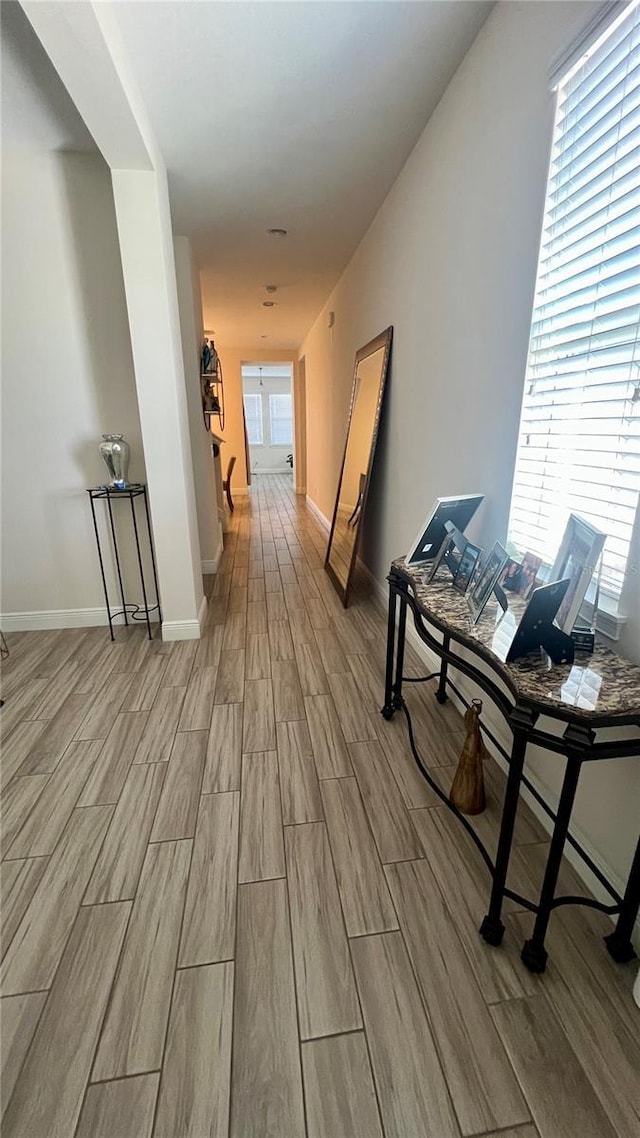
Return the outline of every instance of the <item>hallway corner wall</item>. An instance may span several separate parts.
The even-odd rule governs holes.
[[[222,528],[218,516],[218,505],[210,434],[206,429],[203,418],[200,377],[200,354],[203,336],[201,299],[198,273],[194,263],[189,238],[174,235],[174,249],[186,391],[194,475],[202,572],[216,572],[222,552]]]

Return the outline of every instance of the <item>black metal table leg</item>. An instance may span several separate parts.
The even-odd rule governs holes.
[[[135,509],[135,505],[133,495],[130,500],[133,526],[137,556],[139,572],[144,604],[146,622],[148,634],[148,638],[152,640],[152,633],[144,575],[144,570],[142,560]]]
[[[444,704],[448,698],[446,689],[447,679],[447,673],[448,667],[446,659],[443,656],[441,663],[438,687],[435,694],[437,700],[440,704]],[[443,651],[448,652],[450,648],[450,637],[446,634],[443,639]]]
[[[111,501],[111,499],[107,494],[107,504],[112,536],[113,547],[116,565],[125,625],[128,625],[127,609],[126,604],[120,562],[116,533]]]
[[[515,707],[511,716],[513,735],[513,743],[503,807],[501,824],[488,913],[484,918],[480,927],[480,932],[484,940],[491,945],[499,945],[503,939],[504,929],[501,914],[520,790],[521,780],[526,752],[528,734],[535,722],[536,715],[528,709]]]
[[[530,971],[539,973],[545,970],[548,955],[544,946],[544,942],[553,904],[556,886],[579,779],[582,762],[582,755],[579,750],[572,749],[567,758],[565,773],[536,915],[532,937],[526,941],[521,952],[521,958]],[[593,735],[584,729],[569,727],[565,733],[565,739],[572,730],[578,732],[583,736]]]
[[[93,498],[90,495],[90,502],[98,555],[99,563],[104,594],[111,640],[115,640],[108,593],[106,578],[103,559],[94,502]]]
[[[392,584],[390,582],[388,616],[385,685],[385,698],[381,713],[386,720],[391,720],[394,710],[392,699],[393,691],[393,668],[395,652],[396,620],[397,594]]]
[[[640,840],[639,838],[630,870],[620,912],[615,930],[604,938],[607,950],[613,959],[618,963],[625,963],[635,958],[636,954],[631,941],[631,936],[640,906]]]
[[[401,596],[397,638],[395,681],[393,687],[393,692],[392,705],[395,711],[402,709],[402,692],[406,630],[407,608],[407,603],[405,598]]]
[[[162,623],[162,612],[161,608],[156,564],[153,541],[147,491],[144,485],[142,495],[144,504],[151,561],[154,584],[155,590],[156,606],[158,610],[158,618],[161,625]]]

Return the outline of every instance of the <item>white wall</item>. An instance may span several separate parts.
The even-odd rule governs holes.
[[[130,479],[146,479],[109,171],[98,155],[53,153],[31,143],[25,133],[21,146],[4,146],[2,173],[2,614],[36,614],[3,619],[4,629],[97,621],[104,605],[86,488],[105,481],[107,474],[98,452],[101,432],[123,432],[131,446]]]
[[[286,445],[275,445],[270,442],[270,422],[269,399],[270,394],[292,394],[292,365],[287,365],[289,375],[279,375],[269,374],[270,371],[283,370],[272,365],[271,368],[263,368],[262,387],[260,383],[260,378],[255,374],[256,366],[243,367],[242,372],[243,393],[260,394],[262,398],[263,445],[249,443],[251,474],[272,473],[290,473],[291,469],[286,460],[288,454],[292,454],[294,449],[293,441]],[[292,406],[292,432],[293,430],[293,404]]]
[[[307,415],[307,492],[326,516],[331,517],[344,442],[355,350],[392,323],[394,330],[391,370],[365,526],[364,560],[381,583],[392,559],[405,551],[436,495],[480,490],[488,497],[472,530],[486,547],[506,534],[553,117],[553,98],[546,80],[552,61],[580,32],[599,5],[559,2],[498,4],[454,77],[391,192],[301,347],[306,363]],[[636,760],[621,760],[584,769],[574,817],[599,857],[620,879],[625,876],[635,844],[640,810],[640,769]],[[640,659],[640,612],[636,550],[624,599],[632,607],[624,647]],[[533,764],[539,780],[555,794],[562,764],[547,755]],[[336,311],[335,328],[327,329],[328,311]]]

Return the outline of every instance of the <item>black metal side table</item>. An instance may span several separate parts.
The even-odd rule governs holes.
[[[129,624],[128,616],[134,621],[146,619],[148,638],[152,639],[152,632],[150,614],[157,610],[160,622],[162,617],[159,595],[156,566],[146,485],[131,483],[124,489],[108,486],[101,486],[87,489],[90,501],[111,640],[115,640],[113,622],[116,617],[123,615],[125,624]],[[125,600],[119,550],[112,503],[119,499],[129,500],[136,549],[143,604],[139,605]],[[122,608],[116,611],[112,611],[109,597],[95,503],[98,499],[106,501],[108,518],[117,573]],[[155,603],[150,605],[144,571],[135,502],[140,497],[143,502],[155,593]]]

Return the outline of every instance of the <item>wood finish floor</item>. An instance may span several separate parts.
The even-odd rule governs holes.
[[[551,918],[548,974],[535,978],[520,965],[519,950],[532,918],[509,904],[504,946],[488,948],[476,932],[488,898],[488,880],[476,850],[412,765],[401,716],[386,724],[381,716],[386,617],[363,591],[343,610],[322,568],[326,537],[285,476],[257,478],[249,500],[238,500],[219,575],[205,580],[209,604],[205,637],[200,642],[147,642],[141,629],[119,631],[114,645],[104,629],[13,634],[4,674],[2,780],[2,1101],[4,1138],[461,1138],[630,1138],[640,1132],[640,1029],[630,992],[634,969],[614,966],[601,945],[606,919],[587,909],[562,909]],[[429,689],[407,691],[419,745],[441,784],[448,788],[461,743],[461,720],[450,704],[440,708]],[[547,837],[524,806],[519,814],[511,879],[518,889],[535,891],[544,860]],[[489,809],[475,824],[494,843],[504,777],[488,763]]]

